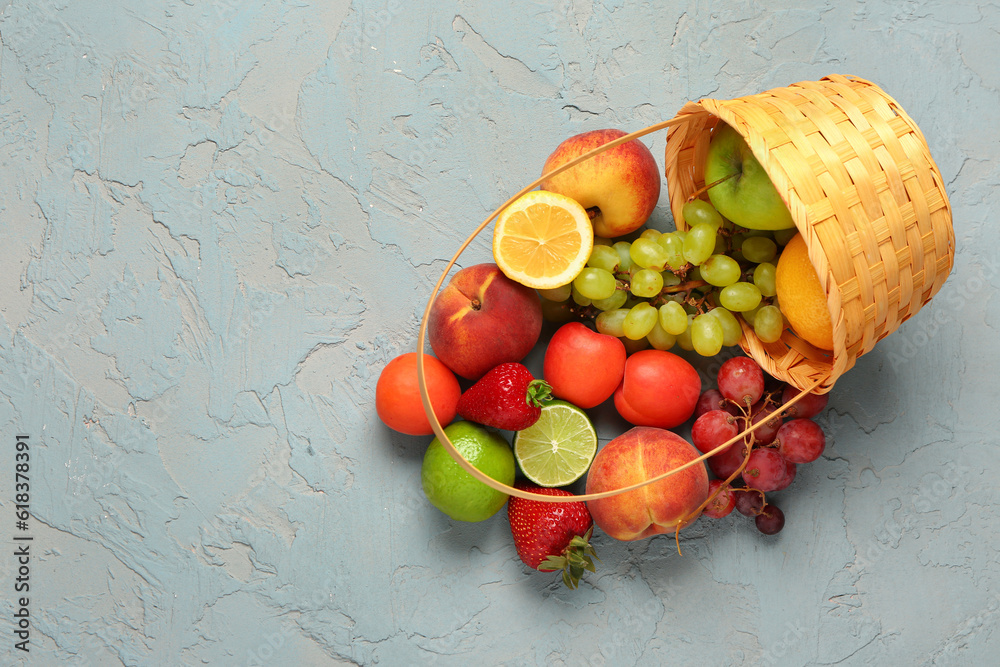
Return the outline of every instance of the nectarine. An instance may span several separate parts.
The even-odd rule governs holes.
[[[615,393],[615,405],[622,417],[635,425],[673,428],[685,422],[693,413],[700,396],[701,380],[693,366],[683,358],[670,352],[659,350],[642,350],[632,354],[626,361],[622,383]]]
[[[704,463],[698,463],[684,470],[635,490],[586,502],[598,527],[613,538],[625,541],[637,540],[663,533],[675,533],[680,521],[685,520],[685,526],[698,517],[695,511],[707,498],[709,482]],[[690,443],[670,431],[651,427],[635,427],[611,441],[598,451],[587,477],[586,493],[597,493],[622,488],[645,480],[676,468],[697,458],[700,454]]]
[[[553,335],[546,349],[543,368],[543,377],[552,386],[552,394],[586,410],[607,400],[621,382],[626,362],[626,349],[618,338],[594,331],[579,322],[570,322],[560,327]]]
[[[543,182],[540,188],[569,196],[593,214],[592,222],[596,235],[610,238],[626,234],[639,228],[646,222],[658,202],[661,184],[660,174],[655,159],[647,147],[640,141],[634,139],[603,152],[564,172]],[[591,150],[623,136],[625,132],[615,129],[601,129],[576,135],[562,142],[545,162],[543,174]]]
[[[486,263],[465,268],[456,273],[434,301],[428,319],[428,338],[435,355],[455,373],[467,379],[475,380],[500,363],[520,361],[530,352],[539,338],[542,325],[541,302],[535,291],[506,277],[495,263]]]

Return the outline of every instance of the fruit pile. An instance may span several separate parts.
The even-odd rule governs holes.
[[[573,588],[596,557],[589,541],[595,527],[616,540],[634,540],[676,532],[702,515],[724,517],[737,507],[766,535],[781,531],[785,516],[767,497],[791,484],[798,464],[818,459],[825,445],[822,430],[810,419],[825,406],[826,396],[807,395],[767,377],[753,360],[739,356],[722,363],[715,387],[703,391],[701,377],[684,352],[710,357],[739,342],[745,325],[765,342],[778,340],[787,328],[822,350],[832,350],[832,327],[822,287],[778,193],[739,135],[722,123],[715,129],[705,165],[710,185],[682,208],[687,231],[644,228],[660,194],[660,175],[654,158],[639,140],[623,142],[577,165],[567,163],[626,134],[616,130],[591,131],[564,141],[546,161],[541,189],[526,193],[504,209],[494,226],[493,262],[459,270],[430,306],[425,329],[435,356],[424,355],[424,386],[431,409],[464,462],[456,461],[438,438],[431,440],[422,463],[422,487],[430,503],[455,520],[482,521],[506,505],[515,547],[524,563],[541,571],[561,570],[565,583]],[[389,428],[412,435],[433,435],[421,398],[414,352],[389,361],[376,386],[376,409]],[[587,411],[607,401],[633,428],[601,446]],[[463,462],[505,486],[551,497],[572,496],[563,488],[585,478],[586,500],[552,501],[511,496],[471,476]],[[559,326],[545,343],[542,379],[520,363],[539,344],[544,318]],[[691,443],[673,431],[691,422]],[[795,397],[798,401],[783,413],[778,410]]]

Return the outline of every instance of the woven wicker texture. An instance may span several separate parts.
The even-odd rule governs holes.
[[[723,101],[707,99],[686,104],[676,115],[680,122],[668,129],[665,171],[672,210],[678,228],[686,229],[681,212],[685,200],[704,185],[704,163],[712,129],[720,119],[735,128],[744,138],[782,196],[806,242],[810,258],[827,293],[834,330],[834,352],[816,349],[787,330],[779,342],[764,345],[744,322],[741,347],[771,374],[801,389],[821,380],[817,391],[824,394],[863,355],[912,316],[938,292],[953,267],[954,241],[950,207],[942,179],[919,128],[895,101],[874,84],[856,77],[833,75],[818,81],[800,83],[737,99]]]

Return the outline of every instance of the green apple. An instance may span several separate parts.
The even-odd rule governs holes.
[[[793,228],[794,224],[789,211],[766,172],[755,157],[744,139],[728,124],[720,122],[714,129],[706,158],[705,169],[706,185],[723,179],[727,179],[707,190],[712,204],[721,214],[736,224],[749,229],[764,230],[776,230]]]

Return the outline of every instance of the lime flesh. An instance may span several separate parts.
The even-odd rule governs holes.
[[[593,425],[583,410],[567,402],[556,400],[543,405],[541,416],[535,424],[517,433],[514,440],[514,455],[522,471],[527,478],[540,486],[555,487],[567,485],[577,480],[589,469],[597,450],[597,435]]]

